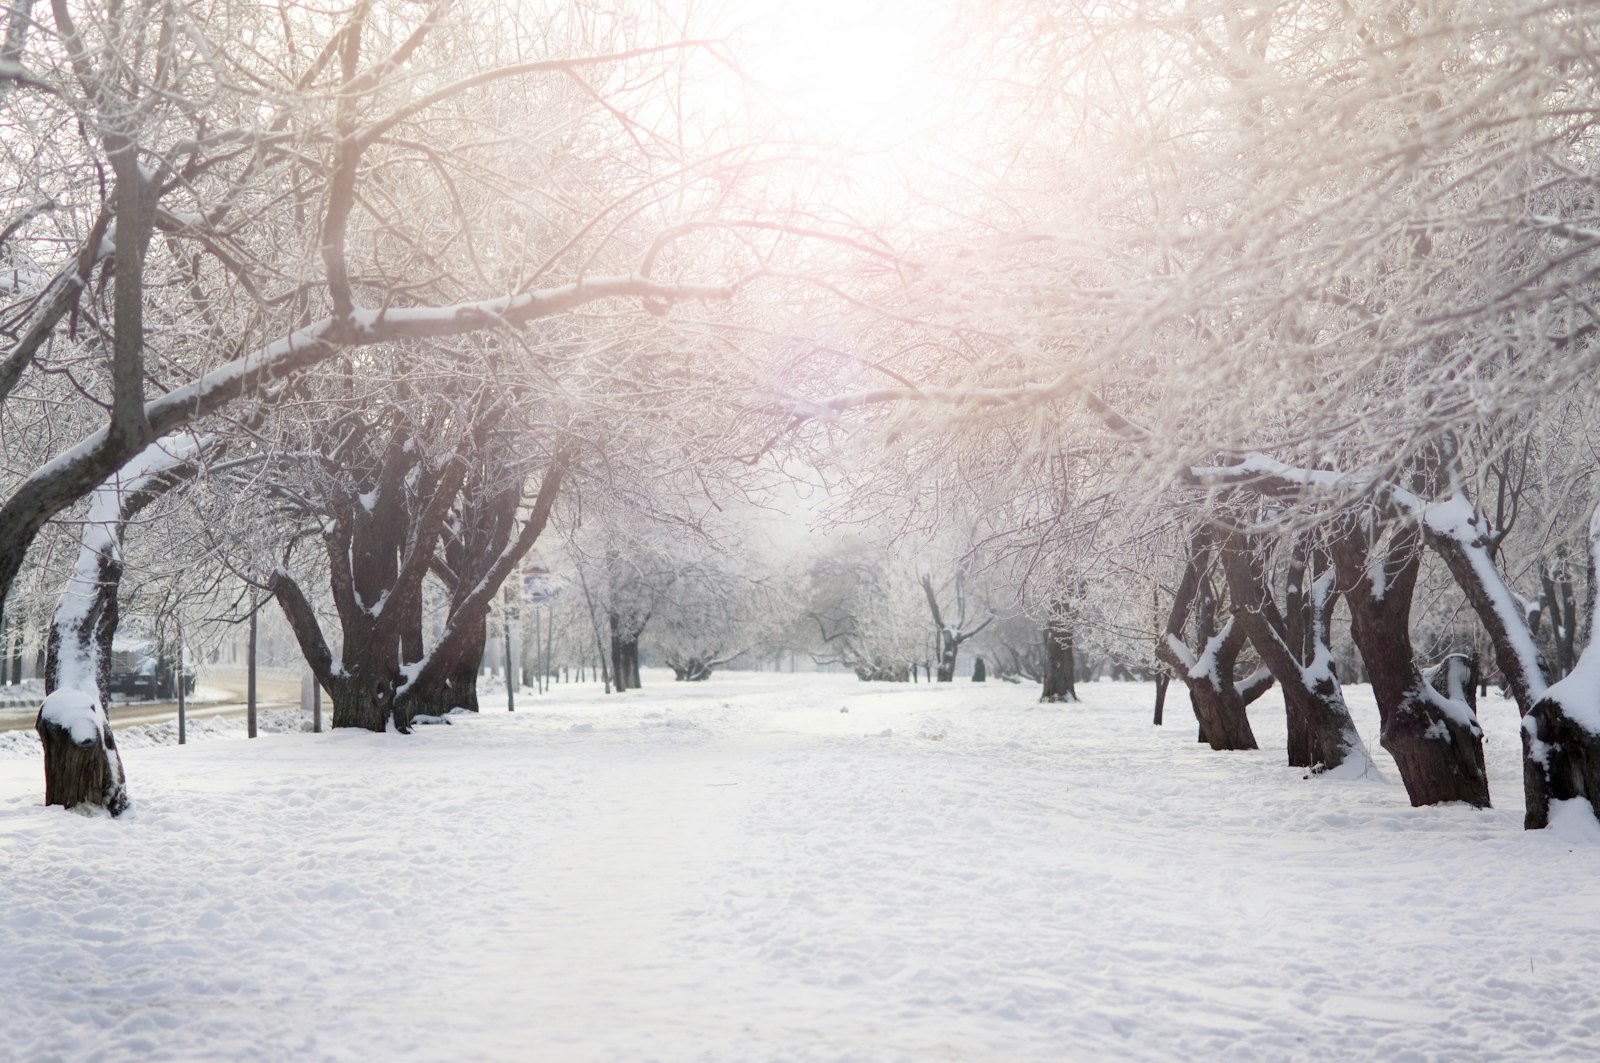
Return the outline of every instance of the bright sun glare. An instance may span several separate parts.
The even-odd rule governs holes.
[[[734,0],[725,17],[746,75],[778,96],[781,106],[807,139],[857,152],[882,151],[916,136],[935,124],[951,89],[939,69],[936,41],[943,4],[896,0]]]

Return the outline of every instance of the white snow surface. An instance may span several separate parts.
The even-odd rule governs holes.
[[[1600,932],[1600,830],[1586,807],[1559,807],[1550,831],[1522,832],[1516,707],[1495,697],[1481,706],[1496,809],[1410,808],[1385,753],[1385,781],[1312,778],[1283,766],[1281,700],[1275,690],[1250,707],[1262,752],[1218,753],[1196,743],[1185,699],[1175,690],[1163,729],[1150,726],[1150,685],[1080,683],[1081,705],[1039,706],[1034,685],[895,685],[824,675],[722,674],[692,685],[647,670],[645,690],[605,698],[592,685],[521,694],[516,714],[495,708],[408,736],[343,732],[123,748],[134,806],[120,821],[43,808],[41,762],[25,745],[0,750],[0,860],[7,891],[0,932],[0,1058],[26,1060],[1019,1060],[1580,1059],[1600,1045],[1600,982],[1592,976]],[[1354,686],[1348,695],[1363,732],[1377,733],[1370,693]]]

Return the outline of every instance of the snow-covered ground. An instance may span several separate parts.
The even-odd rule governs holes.
[[[189,747],[124,742],[133,810],[119,822],[44,809],[37,749],[18,741],[0,750],[0,1059],[564,1060],[1593,1059],[1600,1048],[1600,828],[1568,808],[1551,832],[1522,832],[1514,708],[1496,699],[1484,707],[1496,809],[1410,808],[1376,737],[1369,694],[1353,689],[1359,719],[1387,780],[1308,780],[1282,765],[1280,704],[1270,695],[1251,710],[1263,752],[1220,754],[1198,745],[1181,691],[1163,729],[1149,726],[1150,686],[1086,684],[1082,706],[1037,707],[1031,685],[886,686],[826,675],[723,675],[689,686],[647,673],[648,690],[610,697],[571,686],[460,722],[403,735],[279,733],[248,742],[202,727]]]

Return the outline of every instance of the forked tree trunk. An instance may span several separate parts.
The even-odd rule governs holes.
[[[324,533],[331,587],[342,630],[342,660],[337,668],[314,610],[291,575],[281,567],[273,574],[272,587],[310,668],[331,697],[333,726],[383,731],[391,718],[402,732],[423,707],[442,707],[449,689],[475,684],[490,606],[503,585],[543,531],[565,472],[565,455],[558,454],[546,470],[529,516],[513,538],[509,529],[514,512],[495,528],[494,547],[468,550],[457,532],[474,533],[473,520],[457,522],[465,528],[447,529],[447,519],[467,481],[468,457],[458,450],[437,470],[422,465],[407,434],[396,432],[385,445],[374,491],[340,499],[339,511]],[[402,660],[402,644],[415,654],[424,578],[429,571],[447,573],[454,590],[438,645],[420,659]],[[478,502],[494,504],[483,485],[475,480],[460,510],[470,515]],[[429,491],[413,499],[407,493],[412,483],[426,483]],[[457,563],[441,562],[437,551],[441,544]],[[476,461],[486,460],[481,446],[471,454]]]
[[[1247,706],[1273,685],[1271,676],[1263,672],[1255,673],[1242,682],[1235,682],[1231,678],[1237,653],[1245,640],[1236,620],[1230,619],[1219,634],[1207,643],[1214,659],[1220,659],[1211,671],[1184,675],[1199,730],[1197,739],[1215,750],[1247,750],[1259,748],[1248,718]]]
[[[699,657],[691,657],[683,659],[675,659],[667,663],[673,669],[675,681],[697,682],[708,680],[713,673],[713,666],[710,661]]]
[[[1174,596],[1165,635],[1157,644],[1156,654],[1185,683],[1198,726],[1198,740],[1217,750],[1252,750],[1258,748],[1246,707],[1272,685],[1270,676],[1259,673],[1239,684],[1233,680],[1238,654],[1245,640],[1242,628],[1231,618],[1217,628],[1218,597],[1209,574],[1213,556],[1210,532],[1202,530],[1192,537],[1184,572]],[[1184,637],[1192,623],[1200,649],[1193,653]],[[1158,699],[1164,698],[1164,690],[1158,690]]]
[[[1481,733],[1473,705],[1431,685],[1417,666],[1409,632],[1411,605],[1421,560],[1421,534],[1413,523],[1395,529],[1378,557],[1369,546],[1371,529],[1357,525],[1342,533],[1334,544],[1335,561],[1351,615],[1352,637],[1366,667],[1380,715],[1382,745],[1393,757],[1413,807],[1456,801],[1487,808],[1490,802]],[[1446,691],[1455,665],[1446,669]]]
[[[1363,775],[1373,772],[1371,759],[1355,728],[1332,665],[1332,655],[1327,640],[1327,621],[1332,609],[1333,573],[1320,552],[1310,550],[1298,591],[1303,601],[1306,649],[1296,651],[1303,630],[1287,622],[1272,597],[1255,544],[1245,534],[1231,531],[1220,555],[1235,605],[1235,615],[1259,656],[1283,690],[1288,718],[1295,723],[1288,751],[1290,765],[1325,771],[1350,765]]]
[[[938,641],[939,653],[936,678],[939,683],[953,682],[955,674],[959,648],[964,642],[974,637],[987,627],[995,619],[992,615],[970,630],[966,629],[965,573],[958,571],[955,578],[955,588],[957,611],[953,622],[947,623],[942,613],[930,575],[924,575],[920,578],[931,613]]]

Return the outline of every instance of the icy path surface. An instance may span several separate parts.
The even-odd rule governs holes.
[[[1370,702],[1357,687],[1358,720],[1388,779],[1308,780],[1281,765],[1281,707],[1269,697],[1251,710],[1263,752],[1220,754],[1196,745],[1185,698],[1178,692],[1164,729],[1149,726],[1149,686],[1085,684],[1082,706],[1036,707],[1036,686],[890,686],[834,676],[728,675],[688,687],[648,673],[649,690],[611,698],[576,688],[417,735],[293,734],[124,750],[135,809],[120,822],[44,809],[39,757],[19,746],[0,759],[0,1060],[988,1060],[1589,1059],[1600,1045],[1600,828],[1570,813],[1551,832],[1521,832],[1515,709],[1495,699],[1484,711],[1497,810],[1411,809],[1377,738]]]

